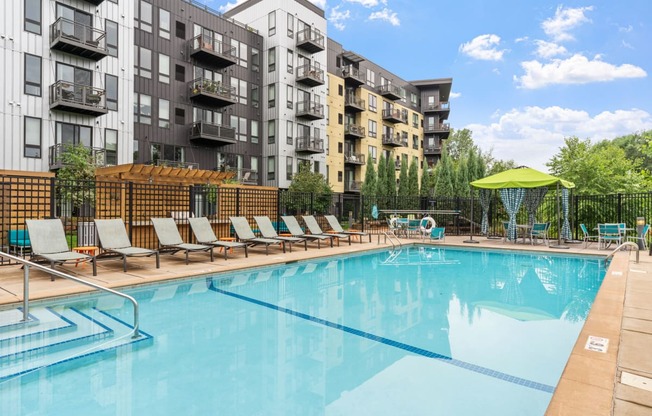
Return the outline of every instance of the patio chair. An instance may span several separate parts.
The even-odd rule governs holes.
[[[616,242],[618,245],[622,243],[622,235],[621,228],[620,224],[614,223],[610,223],[606,224],[598,224],[598,241],[600,249],[604,248],[608,248],[612,243]]]
[[[25,251],[31,251],[31,244],[28,231],[25,229],[10,229],[8,232],[8,242],[10,250],[10,254],[13,250],[14,253],[20,254],[20,256],[24,256]]]
[[[60,219],[43,219],[41,220],[26,220],[25,222],[29,233],[32,250],[32,258],[37,260],[40,258],[50,262],[50,266],[53,270],[55,264],[63,264],[69,261],[75,261],[76,263],[80,261],[92,263],[93,271],[93,276],[97,276],[96,257],[87,254],[70,251],[63,226],[63,224]],[[51,280],[54,281],[55,277],[51,274]]]
[[[580,224],[580,228],[583,234],[583,240],[585,249],[586,248],[593,242],[597,242],[598,240],[598,236],[596,235],[590,235],[590,234],[585,224]]]
[[[431,230],[430,236],[430,240],[433,241],[445,241],[445,227],[433,227]]]
[[[640,235],[634,236],[628,236],[627,239],[628,241],[632,241],[636,243],[641,247],[642,246],[644,250],[648,250],[647,241],[647,235],[650,229],[650,225],[649,224],[645,224],[642,230]]]
[[[336,238],[338,238],[338,247],[339,245],[339,239],[348,239],[349,246],[351,243],[351,235],[344,234],[331,232],[332,233],[325,234],[322,230],[314,216],[310,215],[304,215],[302,217],[305,223],[309,230],[311,235],[331,235]]]
[[[341,225],[337,219],[334,215],[325,215],[326,220],[328,221],[329,225],[333,231],[337,233],[350,235],[353,236],[358,236],[360,243],[362,243],[362,237],[368,236],[370,243],[371,241],[371,235],[365,232],[359,231],[347,231],[343,229]]]
[[[297,220],[294,216],[282,216],[281,218],[285,224],[288,230],[292,236],[301,238],[305,238],[310,241],[316,241],[320,250],[320,241],[326,240],[330,241],[330,246],[333,247],[333,243],[334,237],[331,235],[318,235],[306,234],[299,224]],[[338,244],[339,246],[339,239]]]
[[[538,238],[542,239],[547,247],[549,244],[548,235],[548,231],[550,223],[534,223],[530,229],[530,241],[533,246],[536,242],[537,237]]]
[[[205,245],[211,245],[223,249],[225,261],[227,258],[228,251],[234,248],[243,248],[245,253],[245,257],[248,257],[247,244],[241,242],[231,241],[223,241],[218,239],[213,230],[210,223],[206,217],[198,217],[196,218],[188,218],[188,220],[197,243]]]
[[[151,218],[151,221],[154,227],[155,232],[159,241],[160,247],[173,254],[179,251],[184,251],[186,264],[189,264],[189,252],[208,251],[210,254],[211,263],[214,261],[214,249],[213,245],[193,244],[184,242],[177,228],[174,218],[169,217],[167,218]]]
[[[150,256],[154,255],[156,258],[156,268],[160,268],[159,250],[154,250],[132,246],[126,231],[125,225],[122,219],[95,219],[94,221],[101,248],[110,253],[115,253],[122,256],[123,266],[123,271],[127,273],[127,257],[142,256]]]
[[[266,216],[254,216],[254,219],[258,226],[260,232],[263,237],[285,242],[289,244],[289,251],[292,252],[292,244],[304,242],[304,250],[307,250],[307,240],[306,238],[290,236],[279,236],[275,229],[273,224],[270,219]]]
[[[421,235],[424,239],[428,237],[431,233],[432,228],[433,228],[437,226],[436,221],[432,218],[433,217],[428,216],[424,217],[420,220],[419,231]]]
[[[245,217],[229,217],[238,240],[251,246],[260,245],[264,244],[266,249],[266,255],[268,255],[268,249],[270,245],[279,244],[279,241],[274,239],[256,237]],[[280,241],[282,248],[284,254],[285,252],[285,241]]]

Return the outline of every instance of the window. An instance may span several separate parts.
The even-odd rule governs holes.
[[[155,143],[154,143],[150,145],[151,161],[154,163],[158,162],[161,158],[161,144]]]
[[[105,20],[106,34],[106,47],[109,55],[114,57],[118,57],[118,23],[107,19]]]
[[[293,74],[293,66],[294,56],[293,51],[288,49],[287,52],[287,72],[291,74]]]
[[[105,160],[107,165],[117,165],[118,136],[118,131],[110,129],[105,129]]]
[[[24,0],[24,30],[30,32],[41,35],[41,0]]]
[[[56,144],[60,144],[81,145],[90,148],[92,145],[92,127],[84,126],[73,124],[58,122],[56,124]]]
[[[252,47],[251,52],[251,67],[252,71],[257,72],[259,72],[260,59],[260,55],[258,50]]]
[[[251,96],[252,107],[257,108],[259,108],[259,89],[257,85],[252,85]]]
[[[151,96],[136,93],[134,99],[135,97],[134,106],[135,122],[150,125],[151,123],[152,110],[151,103]]]
[[[159,53],[159,60],[158,64],[159,68],[159,81],[166,84],[170,84],[170,57],[164,54]]]
[[[133,142],[133,151],[132,156],[134,163],[136,163],[140,160],[138,159],[139,155],[139,141],[138,139],[134,139]]]
[[[418,149],[419,147],[419,136],[417,135],[412,135],[412,145],[413,149]]]
[[[338,182],[342,182],[343,180],[343,173],[342,171],[338,171],[337,175],[338,179]]]
[[[175,108],[175,124],[182,125],[186,124],[185,123],[185,109],[181,108]]]
[[[175,21],[175,35],[176,37],[181,39],[185,39],[185,35],[186,27],[185,23],[177,21]]]
[[[135,67],[136,69],[135,74],[141,76],[145,78],[151,79],[152,63],[152,51],[148,49],[141,47],[135,47]]]
[[[319,173],[320,169],[320,165],[319,161],[314,161],[313,163],[314,171],[315,173]]]
[[[287,100],[286,107],[289,109],[293,109],[293,88],[291,85],[287,85]]]
[[[238,65],[243,66],[241,67],[247,68],[248,49],[248,45],[234,39],[231,39],[231,46],[235,48],[234,51],[234,55],[238,60]],[[216,36],[220,36],[217,33]]]
[[[268,72],[272,72],[275,71],[276,61],[275,48],[270,48],[268,51]]]
[[[339,84],[338,85],[338,94],[339,96],[343,96],[343,85]],[[354,94],[353,92],[352,95]]]
[[[368,155],[371,160],[375,163],[377,162],[377,148],[374,146],[369,145],[368,148]]]
[[[371,137],[377,137],[377,122],[373,120],[369,120],[368,127],[368,136]]]
[[[294,34],[294,17],[291,13],[287,13],[287,36],[291,38],[293,38]]]
[[[369,97],[368,101],[369,111],[377,112],[377,98],[374,94],[370,93],[369,92]]]
[[[251,171],[257,173],[259,168],[258,167],[258,157],[252,156],[250,159],[250,163]]]
[[[275,143],[276,125],[275,120],[269,120],[268,123],[268,136],[267,134],[268,140],[268,144],[273,144]]]
[[[163,151],[164,149],[163,155],[163,159],[178,162],[185,162],[185,148],[180,146],[165,145]]]
[[[42,78],[41,57],[33,55],[25,54],[24,58],[25,76],[24,93],[30,95],[41,96],[42,82]]]
[[[242,104],[247,105],[248,96],[247,98],[248,88],[247,81],[238,79],[232,76],[231,81],[231,86],[235,88],[235,94],[239,99],[239,103]]]
[[[56,74],[55,76],[58,81],[64,81],[74,85],[73,91],[75,101],[76,100],[82,101],[81,91],[83,86],[92,86],[92,72],[89,70],[57,62],[56,65]]]
[[[372,88],[375,88],[375,71],[374,73],[371,69],[367,68],[366,73],[366,84]]]
[[[147,32],[152,33],[152,20],[153,22],[152,13],[152,5],[149,3],[141,0],[140,2],[135,4],[136,9],[135,12],[135,27]]]
[[[267,179],[270,180],[275,180],[275,172],[276,168],[275,163],[275,157],[273,156],[269,156],[267,162]]]
[[[235,130],[236,140],[244,142],[248,141],[247,140],[247,119],[244,117],[240,117],[231,115],[230,120],[230,124]]]
[[[42,123],[40,118],[26,117],[24,119],[24,157],[29,158],[41,158],[41,140],[42,134],[41,135]]]
[[[276,15],[275,11],[273,11],[268,14],[268,26],[269,30],[268,32],[268,36],[272,36],[275,35],[276,31]]]
[[[273,108],[275,107],[275,103],[276,87],[275,89],[276,84],[270,84],[268,87],[268,108]]]
[[[410,93],[410,100],[412,105],[416,107],[418,104],[418,99],[416,94],[412,93]]]
[[[290,181],[292,180],[293,172],[293,159],[291,156],[287,156],[286,161],[286,180]]]
[[[118,77],[113,75],[105,74],[106,98],[106,104],[108,110],[118,111]]]
[[[185,82],[185,67],[177,64],[176,66],[175,64],[175,80],[178,81]]]
[[[159,120],[158,125],[162,128],[170,128],[170,101],[163,99],[159,99]]]
[[[412,125],[414,128],[418,128],[419,126],[419,116],[417,113],[413,113],[412,116]]]
[[[259,124],[257,120],[251,120],[251,143],[259,143]]]
[[[161,8],[159,11],[159,37],[170,40],[170,13],[166,10]]]
[[[293,143],[293,122],[288,120],[287,122],[286,129],[286,144],[292,145]]]
[[[338,114],[338,124],[342,125],[343,123],[343,114],[339,113]]]
[[[338,145],[338,153],[343,153],[343,143],[339,142]]]

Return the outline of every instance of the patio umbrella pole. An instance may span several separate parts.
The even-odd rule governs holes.
[[[560,193],[559,182],[557,182],[556,186],[556,190],[557,196],[556,194],[557,204],[557,215],[558,237],[558,244],[556,245],[552,245],[548,246],[551,248],[560,249],[569,249],[569,247],[561,244],[561,231],[560,208]]]
[[[470,235],[471,233],[470,239],[462,241],[465,243],[479,243],[479,241],[473,239],[474,224],[473,220],[474,204],[474,190],[472,186],[471,189],[471,218]]]

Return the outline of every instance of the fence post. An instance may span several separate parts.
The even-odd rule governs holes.
[[[279,188],[277,191],[277,214],[275,222],[276,224],[276,230],[278,234],[280,232],[281,214],[281,191]]]
[[[360,194],[359,199],[360,212],[361,224],[361,231],[363,231],[364,233],[365,227],[365,204],[364,195]]]
[[[236,192],[236,216],[240,216],[240,188],[235,188]]]
[[[50,178],[50,208],[49,206],[50,213],[49,218],[55,218],[55,208],[56,188],[55,181],[56,181],[55,177],[51,177],[53,178]]]
[[[133,181],[129,181],[128,184],[128,203],[127,207],[128,211],[129,235],[130,241],[134,242],[133,237],[133,185]]]
[[[310,195],[310,211],[309,209],[310,215],[314,215],[314,193],[311,192]]]
[[[617,218],[618,218],[617,222],[619,223],[623,222],[622,219],[622,195],[623,194],[619,193],[617,195],[617,202],[618,200],[617,207]]]
[[[189,207],[188,218],[194,216],[195,208],[196,208],[195,197],[196,192],[195,185],[189,185]],[[187,225],[186,230],[186,236],[187,240],[185,241],[192,241],[191,231],[190,229],[189,222],[185,225]]]

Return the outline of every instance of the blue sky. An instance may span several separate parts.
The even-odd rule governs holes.
[[[601,140],[652,129],[652,52],[652,0],[559,2],[544,0],[502,0],[490,2],[483,0],[442,1],[438,0],[311,0],[325,11],[328,19],[328,35],[348,49],[362,55],[407,80],[453,77],[450,120],[451,127],[456,129],[469,128],[477,145],[498,159],[513,159],[517,164],[547,171],[545,164],[563,145],[563,137],[576,136],[582,139]],[[237,3],[220,0],[200,0],[221,12]]]

